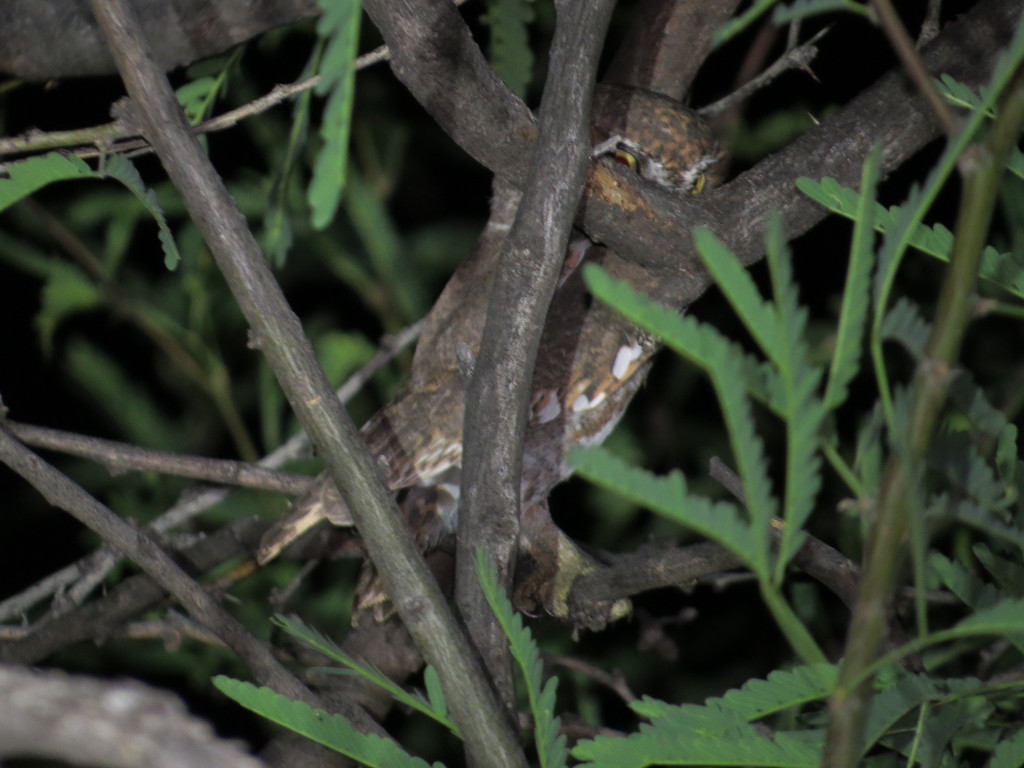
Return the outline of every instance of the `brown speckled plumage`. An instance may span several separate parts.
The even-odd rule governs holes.
[[[523,457],[522,505],[536,519],[553,486],[571,474],[565,458],[571,445],[599,443],[611,431],[642,381],[658,344],[608,307],[590,301],[577,266],[583,260],[601,262],[619,257],[578,234],[571,244],[541,341]],[[418,525],[417,538],[424,547],[454,529],[458,490],[465,382],[456,357],[457,347],[478,350],[490,279],[514,210],[514,199],[507,195],[496,199],[505,214],[493,217],[474,254],[455,274],[428,318],[427,329],[418,346],[411,380],[404,390],[364,426],[361,432],[372,455],[385,466],[389,487],[438,486],[446,498],[433,522],[417,512]],[[690,193],[719,181],[721,153],[707,126],[690,110],[657,94],[616,86],[601,86],[595,94],[594,140],[605,143],[604,153],[624,152],[636,159],[635,170],[643,177],[664,187]],[[294,504],[287,516],[264,537],[258,556],[263,563],[324,516],[340,526],[352,522],[331,479],[324,475]],[[379,605],[383,597],[363,579],[360,605]]]

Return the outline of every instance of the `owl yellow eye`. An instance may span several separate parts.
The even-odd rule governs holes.
[[[613,158],[616,162],[625,166],[633,171],[637,171],[637,160],[636,156],[625,150],[619,148],[614,151]]]
[[[706,182],[706,174],[699,174],[695,180],[690,192],[692,195],[696,195],[700,193],[705,186]]]

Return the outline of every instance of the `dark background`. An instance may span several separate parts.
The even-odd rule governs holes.
[[[150,417],[161,429],[147,432],[146,446],[226,458],[238,458],[238,450],[208,397],[173,366],[136,324],[108,304],[62,318],[46,353],[37,330],[44,281],[19,259],[22,253],[67,260],[60,223],[88,250],[103,254],[109,235],[105,218],[132,201],[114,182],[55,184],[0,216],[0,395],[14,420],[119,440],[138,440],[125,421]],[[425,311],[486,220],[490,179],[436,127],[386,68],[380,64],[358,74],[352,162],[374,184],[401,245],[398,272]],[[550,621],[533,622],[544,648],[591,659],[606,669],[621,669],[634,691],[674,701],[698,701],[784,665],[791,657],[750,579],[642,594],[634,619],[573,645],[567,629]],[[136,162],[170,217],[185,259],[176,273],[165,271],[153,225],[142,218],[131,230],[126,255],[112,280],[119,290],[182,320],[202,314],[192,327],[230,371],[234,401],[261,452],[273,449],[260,435],[292,433],[295,421],[260,388],[261,366],[236,309],[152,156]],[[810,75],[790,71],[749,100],[724,139],[732,154],[732,174],[750,166],[853,97],[896,63],[882,34],[863,19],[832,14],[806,25],[802,38],[831,23]],[[292,194],[295,244],[277,275],[313,340],[323,346],[331,330],[344,330],[359,351],[417,318],[402,312],[395,284],[382,279],[373,298],[341,276],[345,259],[373,272],[365,243],[344,211],[325,233],[311,232],[299,195]],[[725,495],[706,475],[710,456],[730,457],[712,391],[700,372],[665,352],[610,443],[616,451],[657,472],[680,467],[698,492]],[[111,640],[101,645],[81,644],[51,661],[69,669],[140,678],[178,691],[226,732],[254,736],[252,720],[209,687],[209,675],[220,672],[245,676],[226,653],[190,641],[169,653],[159,640]],[[95,538],[0,466],[0,598],[12,595],[96,547]],[[123,89],[115,76],[20,84],[0,93],[0,136],[102,124]],[[679,529],[573,479],[554,493],[551,510],[568,533],[592,545],[620,552],[687,538]],[[207,139],[211,156],[256,226],[288,131],[291,107],[284,105]],[[844,281],[850,225],[833,217],[792,243],[794,271],[812,318],[811,334],[824,358]],[[252,41],[232,66],[218,112],[299,77],[315,39],[312,22],[303,22]],[[140,472],[113,478],[93,464],[51,455],[47,457],[117,511],[144,522],[170,505],[188,483]],[[966,360],[999,402],[1020,391],[1020,324],[989,317],[974,326],[965,348]],[[340,633],[355,566],[344,562],[321,565],[288,608],[325,630]],[[690,100],[697,107],[729,93],[750,43],[765,27],[758,25],[708,58]],[[793,583],[793,603],[816,618],[813,628],[827,652],[837,653],[843,640],[845,613],[833,598],[799,575]],[[280,563],[239,586],[240,616],[267,633],[265,595],[295,572],[295,563]],[[631,727],[633,717],[619,700],[566,672],[566,707],[599,708],[609,727]],[[938,261],[912,253],[898,287],[930,310],[941,274]],[[280,498],[246,492],[198,521],[195,527],[210,529],[238,515],[260,514],[272,519],[285,505]],[[834,513],[845,490],[829,473],[812,531],[843,548],[850,523]],[[350,405],[357,424],[369,416],[399,384],[410,360],[405,354]],[[723,299],[713,289],[689,310],[743,342],[746,335]],[[897,203],[938,154],[933,146],[883,184],[882,201]],[[115,363],[119,375],[104,389],[84,376],[83,341]],[[841,428],[852,438],[862,410],[875,397],[869,380],[859,381]],[[534,50],[542,53],[551,34],[551,8],[541,3],[532,32]],[[936,205],[929,220],[950,222],[957,199],[954,187]],[[622,2],[612,29],[610,50],[637,8]],[[760,424],[771,451],[782,446],[778,423],[765,415]],[[535,107],[544,75],[540,53],[529,101]],[[369,22],[364,22],[364,51],[380,42]],[[336,382],[352,365],[335,361],[330,373]],[[300,170],[300,187],[314,148],[306,148]],[[971,3],[944,4],[949,19]],[[921,21],[919,8],[905,18],[912,32]],[[177,86],[193,76],[180,69],[171,76]],[[780,52],[785,33],[778,33],[769,61]],[[752,270],[767,292],[764,265]],[[481,10],[470,3],[464,11],[473,20]],[[487,30],[473,21],[480,40]]]

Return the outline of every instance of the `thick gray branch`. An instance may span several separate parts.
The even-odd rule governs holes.
[[[524,177],[535,131],[532,115],[526,106],[497,76],[486,60],[451,0],[365,0],[364,7],[388,44],[392,54],[391,66],[395,74],[453,140],[484,166],[520,182]]]
[[[610,0],[565,0],[558,7],[552,56],[540,111],[539,137],[518,211],[505,245],[490,298],[480,351],[466,399],[456,590],[457,601],[465,621],[494,678],[504,684],[507,704],[514,704],[504,638],[483,597],[473,567],[475,549],[484,548],[498,568],[500,582],[510,591],[518,536],[522,452],[534,366],[542,332],[579,201],[591,147],[589,133],[591,102],[597,62],[614,2]]]
[[[385,486],[378,467],[368,454],[345,409],[334,395],[295,314],[290,309],[242,215],[186,123],[167,80],[146,48],[137,19],[127,0],[92,0],[92,9],[103,28],[145,133],[177,189],[253,330],[253,334],[290,403],[319,450],[333,480],[338,484],[398,611],[427,659],[438,670],[455,721],[461,729],[472,765],[500,767],[526,765],[522,751],[469,648]]]

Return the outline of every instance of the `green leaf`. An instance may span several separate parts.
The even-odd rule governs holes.
[[[873,235],[877,205],[875,196],[880,170],[881,147],[876,144],[865,160],[861,180],[861,191],[854,216],[855,225],[834,351],[823,401],[826,408],[834,409],[846,401],[849,383],[857,373],[863,349],[862,345],[870,298],[870,275],[874,262]]]
[[[92,280],[76,265],[56,259],[50,261],[41,296],[41,309],[35,320],[44,354],[48,356],[52,354],[53,335],[61,321],[76,313],[92,309],[100,305],[101,301],[100,292]]]
[[[970,87],[961,83],[948,74],[944,73],[936,81],[940,92],[951,104],[973,110],[980,109],[985,100],[981,97]],[[995,111],[990,108],[986,110],[987,117],[995,117]]]
[[[349,174],[347,191],[344,197],[345,209],[355,228],[365,249],[376,276],[375,282],[390,294],[402,322],[411,322],[425,314],[428,308],[420,302],[412,281],[403,278],[405,271],[413,266],[403,264],[402,255],[403,247],[394,222],[391,218],[379,193],[374,189],[353,169]]]
[[[180,260],[180,255],[162,209],[157,200],[155,192],[146,188],[142,179],[136,168],[124,155],[116,154],[107,157],[100,167],[100,174],[120,181],[128,190],[132,192],[153,218],[158,227],[158,237],[163,250],[165,267],[169,270],[175,270]]]
[[[749,273],[734,254],[711,232],[701,226],[692,233],[697,250],[716,283],[757,343],[769,358],[777,363],[781,355],[778,321],[770,305],[763,300]]]
[[[958,562],[949,559],[940,553],[934,552],[929,554],[928,564],[944,586],[966,605],[975,609],[988,607],[997,603],[1001,598],[1001,594],[995,586],[983,581]]]
[[[803,545],[805,538],[802,528],[812,512],[821,483],[820,461],[817,442],[826,411],[816,394],[822,373],[810,363],[810,352],[806,341],[807,311],[799,305],[790,267],[791,254],[786,246],[780,218],[774,217],[769,225],[766,239],[767,253],[778,315],[778,346],[776,362],[785,388],[785,410],[783,414],[787,428],[786,473],[783,515],[786,525],[782,527],[778,561],[776,565],[775,584],[781,584],[784,579],[786,565]]]
[[[585,768],[639,768],[652,765],[784,766],[788,768],[818,766],[824,735],[818,731],[789,732],[777,731],[771,736],[759,730],[740,712],[731,710],[728,693],[725,698],[712,700],[705,705],[671,705],[646,697],[632,705],[638,714],[651,718],[650,724],[641,724],[639,731],[622,738],[601,736],[578,742],[573,751],[574,758],[589,761],[581,764]],[[772,686],[770,678],[759,694],[780,701],[785,695],[768,694]],[[793,704],[800,704],[806,696],[800,696]]]
[[[884,454],[884,446],[883,435],[885,425],[880,402],[876,405],[859,426],[855,451],[854,468],[863,481],[868,497],[873,496],[880,484]]]
[[[439,699],[443,709],[436,709],[434,705],[435,701],[433,697],[429,700],[421,694],[413,694],[406,691],[374,666],[362,661],[357,660],[348,655],[331,639],[297,619],[277,615],[272,618],[273,623],[282,628],[289,634],[333,660],[338,662],[365,679],[387,691],[396,701],[424,714],[458,735],[458,728],[447,716],[442,695]],[[321,668],[321,672],[338,673],[337,668]]]
[[[157,446],[169,450],[184,450],[185,439],[178,421],[163,414],[154,398],[129,377],[122,364],[102,349],[80,339],[74,339],[67,345],[65,365],[69,373],[91,398],[98,412],[104,413],[131,442],[145,446]]]
[[[332,384],[337,386],[364,365],[377,352],[377,348],[362,332],[328,331],[317,337],[315,347],[317,357]]]
[[[988,608],[998,603],[1005,596],[996,586],[983,580],[968,570],[960,563],[949,559],[937,552],[930,552],[928,559],[928,565],[944,586],[966,605],[975,610]],[[1024,652],[1024,637],[1011,635],[1007,638],[1020,652]]]
[[[1011,427],[1004,412],[992,405],[984,391],[980,388],[967,371],[960,371],[950,384],[948,396],[965,415],[973,429],[985,432],[990,437],[1000,437]]]
[[[536,642],[498,583],[496,570],[481,548],[476,553],[476,568],[481,587],[489,605],[508,639],[511,653],[522,673],[530,709],[534,722],[534,735],[536,747],[542,768],[564,768],[568,755],[565,735],[559,733],[560,721],[554,714],[557,684],[557,678],[553,677],[544,682],[542,672],[543,666]]]
[[[749,565],[752,561],[755,544],[750,526],[742,520],[736,506],[727,502],[713,502],[687,493],[685,480],[681,472],[674,471],[665,476],[659,477],[641,468],[632,467],[603,448],[595,446],[588,448],[575,447],[569,451],[569,460],[581,476],[636,503],[662,515],[724,546]]]
[[[488,0],[487,10],[479,19],[490,28],[490,53],[491,63],[495,71],[517,96],[524,98],[531,79],[534,60],[528,37],[528,26],[534,19],[533,0]]]
[[[1001,636],[1024,635],[1024,599],[1005,599],[994,605],[978,610],[951,628],[934,632],[909,642],[884,656],[868,667],[862,677],[866,678],[900,658],[928,647],[956,640],[981,636]]]
[[[728,691],[721,699],[708,699],[708,705],[719,701],[724,706],[749,720],[757,720],[780,711],[825,698],[831,694],[837,679],[838,668],[831,664],[815,664],[796,667],[788,670],[777,670],[770,673],[766,679],[751,679],[740,688]]]
[[[712,39],[713,47],[717,48],[743,31],[774,5],[779,0],[756,0],[740,17],[731,19],[715,30]]]
[[[923,317],[918,307],[906,297],[900,297],[885,315],[880,329],[881,337],[899,342],[917,361],[923,357],[927,340],[931,332],[931,326]]]
[[[1003,737],[993,752],[987,768],[1021,768],[1024,764],[1024,727],[1009,735]]]
[[[971,547],[974,555],[994,578],[1003,591],[1018,598],[1024,596],[1024,566],[1020,562],[1020,558],[1009,559],[998,555],[985,543],[980,542]]]
[[[176,98],[184,111],[188,122],[193,126],[198,125],[205,117],[216,96],[221,84],[220,79],[210,76],[203,76],[191,81],[180,87],[175,92]]]
[[[745,492],[747,507],[755,524],[752,529],[755,539],[751,540],[752,547],[740,555],[763,581],[768,579],[770,554],[769,531],[778,506],[772,497],[762,441],[755,431],[752,412],[746,394],[747,389],[757,386],[750,375],[751,367],[737,346],[723,337],[718,331],[689,317],[684,317],[634,290],[629,284],[610,277],[595,265],[584,265],[584,275],[588,285],[597,298],[606,302],[633,322],[663,339],[668,346],[705,368],[711,378],[720,402]],[[733,545],[720,541],[731,549]]]
[[[85,161],[75,156],[52,152],[45,155],[29,158],[7,165],[8,178],[0,178],[0,211],[53,182],[79,178],[94,178],[96,174]]]
[[[243,706],[272,721],[372,768],[430,768],[428,763],[405,752],[395,741],[372,734],[358,732],[344,717],[313,708],[304,702],[291,700],[266,687],[256,687],[250,683],[216,675],[212,680],[216,688]]]
[[[866,203],[857,192],[842,186],[830,178],[824,178],[817,182],[802,176],[796,182],[798,189],[826,208],[856,222],[864,221],[867,210],[863,208]],[[979,276],[984,280],[1020,298],[1024,298],[1024,266],[1020,254],[1012,252],[1001,252],[989,245],[983,252]],[[926,254],[948,262],[952,247],[952,233],[942,223],[930,227],[917,222],[911,224],[906,234],[907,244]],[[916,198],[912,198],[906,205],[887,208],[875,202],[870,211],[874,229],[882,233],[887,233],[902,222],[908,223],[915,214],[913,207]]]
[[[296,182],[294,175],[301,153],[307,142],[313,93],[307,89],[295,99],[288,135],[288,140],[281,158],[274,170],[263,216],[263,229],[261,235],[261,245],[271,262],[278,267],[283,266],[293,241],[293,226],[288,202],[289,194]],[[320,68],[325,44],[324,37],[319,37],[311,55],[300,77],[303,80],[313,77]]]
[[[434,666],[427,664],[424,670],[424,684],[428,700],[434,712],[439,714],[447,719],[448,715],[447,707],[439,676]]]
[[[346,175],[355,81],[355,60],[359,33],[360,13],[360,0],[319,0],[324,12],[317,24],[318,32],[327,42],[319,74],[320,80],[316,88],[317,95],[329,94],[320,125],[320,135],[324,142],[317,157],[307,195],[312,211],[312,223],[315,228],[323,229],[332,221],[340,202]]]
[[[151,214],[158,226],[158,236],[163,249],[167,268],[173,270],[181,259],[162,210],[157,201],[154,193],[146,188],[136,169],[127,158],[119,154],[108,156],[101,161],[99,170],[94,171],[85,161],[75,156],[53,152],[7,165],[9,178],[0,178],[0,211],[52,182],[85,178],[112,178],[121,182],[143,205]]]
[[[895,684],[875,693],[871,698],[868,707],[868,716],[864,728],[864,742],[862,754],[866,752],[909,712],[917,708],[927,701],[939,697],[933,682],[925,675],[906,675],[900,674]]]
[[[942,503],[937,505],[937,510],[942,517],[951,517],[962,524],[983,532],[996,539],[1001,539],[1015,546],[1019,549],[1024,548],[1024,531],[1007,521],[1008,514],[996,512],[972,499],[960,498],[952,501],[943,495]]]

